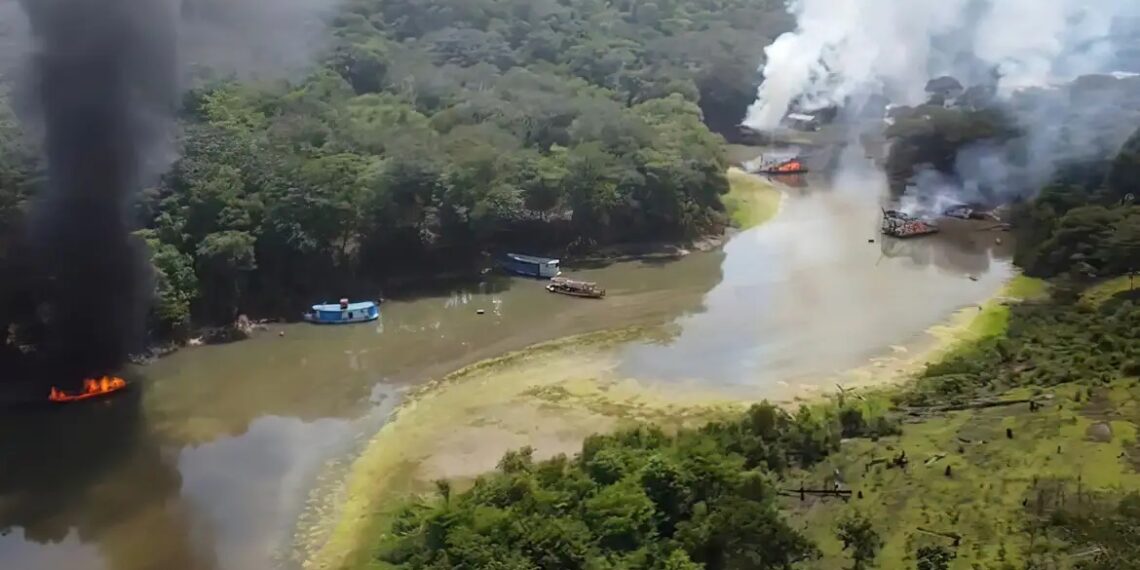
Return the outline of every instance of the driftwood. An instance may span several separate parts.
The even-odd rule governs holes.
[[[791,497],[799,497],[801,501],[806,500],[807,495],[825,497],[834,496],[845,500],[849,500],[852,494],[852,490],[830,489],[806,489],[801,487],[800,489],[782,489],[777,492],[782,496]]]
[[[960,534],[941,532],[921,527],[916,527],[916,531],[929,535],[935,536],[952,540],[955,547],[960,545],[962,538]]]
[[[939,453],[929,458],[924,461],[924,465],[930,465],[943,459],[948,455],[945,453]]]
[[[858,398],[863,401],[867,401],[865,397],[852,389],[848,389],[839,384],[836,384],[837,389],[838,389],[841,396],[847,396],[849,392],[854,396]]]

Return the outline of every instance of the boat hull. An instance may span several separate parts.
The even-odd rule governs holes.
[[[305,321],[313,324],[326,325],[336,325],[357,324],[371,322],[375,321],[379,319],[379,314],[363,316],[364,317],[354,317],[337,320],[333,320],[321,319],[309,314],[307,314],[302,317]]]
[[[600,299],[605,297],[605,293],[588,293],[565,290],[556,288],[548,285],[547,290],[552,293],[583,298]]]

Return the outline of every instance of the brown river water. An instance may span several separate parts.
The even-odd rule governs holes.
[[[937,236],[904,242],[879,239],[877,195],[883,181],[871,175],[840,179],[829,187],[787,188],[781,213],[770,223],[734,236],[721,250],[671,260],[637,261],[570,269],[571,276],[600,282],[610,294],[596,301],[549,295],[540,282],[492,275],[484,282],[449,292],[384,303],[380,322],[344,327],[281,325],[239,344],[186,349],[139,371],[138,389],[120,398],[94,404],[3,414],[0,428],[0,570],[258,570],[294,567],[293,532],[307,496],[329,464],[349,458],[395,408],[406,388],[474,362],[542,341],[585,332],[636,325],[667,325],[672,340],[630,344],[620,349],[622,374],[649,383],[685,382],[753,395],[860,366],[894,346],[910,344],[959,309],[991,297],[1013,272],[1003,252],[994,249],[995,235],[962,223]]]

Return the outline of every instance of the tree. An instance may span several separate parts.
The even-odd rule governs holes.
[[[916,570],[948,570],[951,563],[955,557],[950,551],[940,546],[925,546],[918,549],[916,556]]]
[[[1140,208],[1131,208],[1129,213],[1122,217],[1114,226],[1111,233],[1105,241],[1102,260],[1106,270],[1114,274],[1134,274],[1140,267]]]
[[[143,235],[150,250],[155,282],[155,302],[153,308],[153,327],[159,336],[168,336],[181,337],[185,335],[191,319],[191,303],[198,295],[198,283],[193,267],[193,259],[170,244],[166,244],[151,236]]]
[[[1131,194],[1135,197],[1140,197],[1140,130],[1137,130],[1121,149],[1112,165],[1106,181],[1106,186],[1114,198],[1123,199],[1126,195]]]
[[[870,521],[861,514],[857,513],[841,519],[837,527],[837,536],[843,545],[843,549],[851,552],[853,570],[862,570],[869,567],[884,544],[882,539],[874,529]]]
[[[199,277],[206,292],[205,299],[208,306],[205,313],[216,322],[232,323],[246,283],[246,275],[257,267],[254,247],[255,239],[250,233],[234,231],[211,233],[204,237],[196,250],[196,261]]]

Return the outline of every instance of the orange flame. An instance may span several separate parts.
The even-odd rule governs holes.
[[[127,382],[123,378],[108,376],[103,376],[102,378],[96,379],[88,379],[84,380],[83,391],[76,393],[69,393],[52,386],[49,396],[49,400],[55,402],[73,402],[105,395],[127,388]]]
[[[804,170],[803,165],[797,160],[794,160],[783,163],[774,169],[778,172],[787,172],[796,173],[800,172]]]

